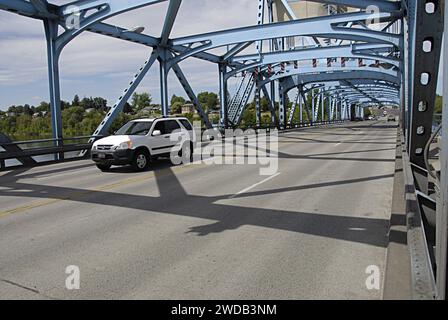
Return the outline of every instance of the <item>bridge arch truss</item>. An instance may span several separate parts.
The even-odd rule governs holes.
[[[57,145],[62,141],[62,126],[59,69],[59,59],[65,47],[84,31],[148,46],[148,56],[93,134],[99,136],[106,134],[112,123],[148,72],[157,62],[159,66],[162,115],[168,116],[170,109],[168,98],[168,73],[174,73],[207,128],[213,127],[179,64],[186,59],[200,59],[217,65],[220,91],[220,130],[239,125],[250,98],[254,98],[256,109],[254,122],[258,128],[262,126],[261,94],[267,99],[271,118],[270,125],[282,129],[304,124],[306,116],[309,123],[324,122],[341,121],[363,116],[365,108],[372,107],[394,106],[401,109],[401,127],[417,193],[429,197],[431,185],[425,159],[424,148],[431,136],[444,22],[444,0],[310,0],[322,4],[355,9],[344,13],[336,11],[320,17],[298,19],[288,0],[258,0],[258,12],[254,12],[254,25],[250,26],[173,38],[171,32],[183,0],[76,0],[64,5],[54,5],[45,0],[0,0],[0,9],[43,21],[46,38],[53,136]],[[436,207],[434,202],[422,207],[422,211],[437,212],[437,224],[428,228],[438,236],[435,245],[426,247],[427,254],[435,256],[425,278],[426,287],[418,293],[422,296],[446,297],[446,211],[448,192],[448,182],[442,179],[441,189],[445,190],[443,206]],[[140,8],[151,10],[151,6],[165,1],[168,6],[161,34],[153,36],[103,22],[111,17]],[[228,98],[228,79],[237,76],[241,77],[236,92]],[[274,18],[280,7],[288,15],[287,21],[276,22]],[[225,49],[225,53],[218,55],[211,52],[216,48]],[[299,123],[295,123],[295,113],[299,109]],[[302,45],[296,44],[298,39],[302,39]],[[373,5],[379,10],[370,11]],[[295,99],[288,99],[292,92]]]

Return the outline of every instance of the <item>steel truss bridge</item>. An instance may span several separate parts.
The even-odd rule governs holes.
[[[58,6],[43,0],[0,0],[0,9],[42,21],[45,28],[53,135],[56,148],[61,147],[64,139],[62,135],[59,60],[64,48],[84,31],[139,44],[148,47],[148,58],[137,71],[97,129],[92,134],[92,140],[107,133],[110,126],[150,69],[158,63],[160,74],[161,107],[164,117],[169,115],[168,74],[173,71],[207,128],[212,126],[179,63],[187,59],[198,59],[216,64],[219,75],[220,129],[239,126],[249,99],[255,96],[256,108],[256,127],[262,127],[260,97],[266,97],[271,115],[271,125],[281,130],[294,128],[306,124],[330,123],[363,117],[365,107],[397,106],[401,111],[401,128],[404,153],[410,250],[411,258],[415,272],[412,279],[416,297],[444,299],[446,293],[448,188],[448,141],[443,141],[441,174],[436,175],[427,167],[426,148],[433,132],[433,118],[441,55],[445,9],[443,0],[316,0],[310,1],[328,5],[328,15],[312,18],[299,19],[290,5],[298,1],[278,0],[258,0],[257,22],[251,26],[174,38],[170,36],[178,12],[181,8],[182,0],[80,0]],[[106,23],[106,19],[140,8],[152,6],[162,2],[169,2],[161,35],[153,36]],[[228,95],[228,80],[236,76],[240,77],[237,89],[232,96]],[[275,18],[280,9],[289,17],[280,23]],[[355,8],[349,12],[334,10],[335,6]],[[216,48],[226,52],[220,55],[213,53]],[[448,127],[448,118],[444,117],[444,128]],[[448,94],[447,80],[444,93]]]

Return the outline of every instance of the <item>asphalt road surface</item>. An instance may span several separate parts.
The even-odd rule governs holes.
[[[280,135],[278,172],[270,176],[259,175],[260,165],[209,165],[201,163],[185,166],[172,166],[168,160],[157,161],[147,172],[135,173],[128,168],[114,168],[108,173],[101,172],[88,160],[0,173],[0,299],[323,299],[382,299],[386,257],[387,235],[391,206],[397,128],[385,122],[364,122],[325,128],[309,128]],[[366,269],[376,265],[380,271],[381,290],[366,288]],[[80,273],[80,290],[67,290],[67,266],[78,266]]]

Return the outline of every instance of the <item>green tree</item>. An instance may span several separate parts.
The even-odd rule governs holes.
[[[43,102],[40,103],[39,106],[37,106],[35,110],[37,111],[35,112],[38,112],[42,114],[42,113],[46,112],[50,112],[50,107],[49,103],[43,101]]]
[[[85,97],[80,101],[79,105],[85,109],[89,109],[94,107],[92,98],[89,98]]]
[[[93,107],[97,110],[101,111],[105,111],[107,108],[107,100],[101,97],[96,97],[94,98],[93,99]]]
[[[172,104],[178,103],[182,104],[182,105],[186,103],[186,100],[184,98],[179,96],[173,95],[171,99],[171,103],[169,104],[174,105]]]
[[[170,108],[170,113],[173,114],[180,114],[182,106],[186,103],[186,100],[182,97],[174,95],[173,95],[171,99]]]
[[[181,101],[177,101],[172,104],[171,103],[170,113],[173,114],[180,114],[182,110],[182,106],[186,103],[179,102]]]
[[[218,104],[218,97],[216,93],[210,92],[202,92],[198,94],[198,99],[201,105],[205,110],[206,112],[210,112],[208,111],[215,109]]]
[[[151,105],[152,100],[151,96],[147,93],[142,93],[140,94],[136,92],[136,93],[133,94],[132,99],[131,105],[134,111],[138,111],[137,112]]]
[[[435,108],[434,113],[442,113],[443,107],[443,97],[438,95],[437,94],[435,104]]]
[[[72,106],[80,106],[80,100],[78,95],[76,94],[73,99],[72,104]]]
[[[123,107],[123,113],[130,114],[134,113],[133,112],[133,109],[131,105],[127,102],[126,102]]]

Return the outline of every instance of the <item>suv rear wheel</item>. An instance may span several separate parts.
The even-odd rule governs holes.
[[[99,164],[95,165],[97,166],[97,168],[104,172],[105,171],[109,171],[111,167],[111,165]]]
[[[141,171],[145,170],[148,166],[149,165],[150,157],[147,151],[143,150],[137,150],[134,155],[133,161],[132,162],[132,166],[135,171]]]

